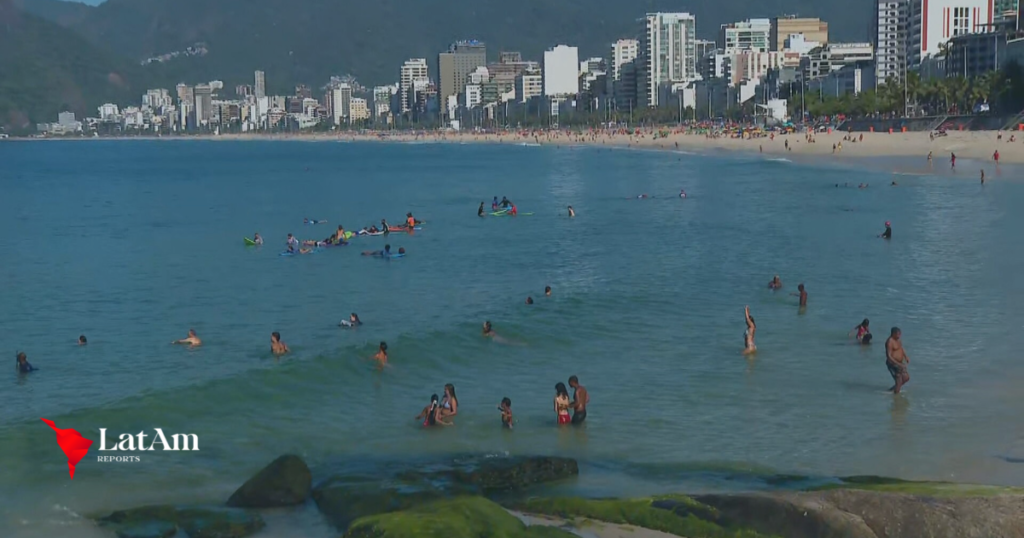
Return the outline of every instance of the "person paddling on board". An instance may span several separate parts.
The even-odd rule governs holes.
[[[343,320],[339,322],[339,326],[353,328],[363,325],[359,317],[356,313],[351,313],[348,320]]]
[[[492,205],[491,207],[492,211],[497,211],[499,208],[499,203],[496,195],[493,198]]]
[[[263,243],[263,239],[260,235],[259,233],[254,233],[253,242],[254,244],[258,245],[262,245]]]
[[[866,317],[862,322],[855,327],[849,334],[855,337],[859,343],[865,345],[871,343],[872,337],[869,327],[869,321]]]
[[[887,339],[885,348],[886,354],[886,365],[888,370],[894,381],[894,386],[889,389],[895,394],[899,394],[902,388],[910,379],[907,369],[909,362],[909,358],[906,354],[901,341],[901,330],[894,326],[891,330],[891,336]]]
[[[364,256],[389,257],[391,254],[390,250],[391,246],[390,244],[386,244],[383,250],[379,251],[363,251],[362,254]]]
[[[886,239],[891,239],[892,236],[891,223],[890,221],[886,221],[884,225],[886,230],[881,234],[878,237]]]
[[[478,210],[478,217],[485,217],[484,202],[481,202],[479,207]]]
[[[171,342],[172,344],[183,345],[187,345],[191,348],[199,347],[202,343],[202,342],[196,333],[195,329],[189,329],[187,337],[183,339]]]

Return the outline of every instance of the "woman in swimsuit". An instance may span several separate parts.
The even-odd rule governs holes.
[[[438,422],[447,425],[451,425],[451,418],[457,414],[458,404],[455,388],[452,384],[446,384],[444,388],[444,394],[438,414]]]
[[[555,385],[556,395],[554,399],[554,409],[556,413],[558,425],[566,425],[571,423],[571,417],[568,410],[570,405],[570,400],[567,389],[563,383],[560,382]]]
[[[782,283],[778,275],[775,275],[773,279],[770,282],[768,286],[769,288],[774,290],[781,289],[782,287]]]
[[[756,346],[754,341],[756,329],[756,325],[753,317],[750,315],[749,306],[745,306],[745,318],[747,329],[744,334],[744,341],[745,343],[744,354],[750,354],[756,352]]]
[[[862,344],[870,344],[872,337],[869,327],[869,321],[866,317],[862,322],[855,327],[850,333],[850,335],[855,335],[857,341]]]

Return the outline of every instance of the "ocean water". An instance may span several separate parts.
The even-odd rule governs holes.
[[[742,154],[701,155],[588,148],[417,144],[173,141],[0,143],[0,325],[10,366],[20,349],[40,371],[22,377],[10,368],[0,381],[0,536],[99,536],[77,516],[147,503],[221,501],[262,465],[284,452],[303,454],[319,478],[341,466],[469,454],[552,454],[579,458],[582,476],[558,491],[591,496],[766,487],[757,477],[778,473],[826,476],[861,474],[1023,485],[1022,348],[1024,185],[1010,167],[982,188],[973,174],[934,174],[903,161],[792,162]],[[201,439],[199,452],[140,452],[140,462],[97,462],[99,431],[193,433]],[[349,229],[401,219],[408,210],[427,223],[419,233],[354,239],[351,245],[308,256],[280,257],[286,234],[323,239],[340,223]],[[577,374],[592,397],[586,428],[560,429],[554,425],[553,385]],[[891,325],[901,327],[913,377],[902,396],[891,396],[882,345]],[[426,432],[413,418],[447,382],[456,385],[460,408],[455,427]],[[41,416],[98,441],[69,480],[66,459]],[[477,205],[507,195],[526,216],[477,218]],[[749,305],[758,325],[756,357],[742,356],[743,306]],[[876,344],[853,346],[846,333],[863,318],[870,317]],[[402,260],[385,261],[358,255],[387,243],[409,251]],[[513,401],[516,430],[502,431],[495,405],[506,395]],[[293,352],[279,361],[268,353],[270,332],[279,330]],[[299,514],[310,536],[332,535],[312,509]],[[192,327],[205,341],[196,351],[167,344]],[[391,367],[379,373],[370,359],[380,341],[389,343]],[[806,312],[789,295],[802,281],[810,294]],[[336,327],[352,311],[366,323],[355,331]],[[507,342],[490,341],[479,334],[486,319]],[[248,249],[241,239],[258,231],[267,245]],[[885,220],[893,221],[894,240],[877,239]],[[780,293],[765,288],[774,273],[786,284]],[[303,217],[329,220],[327,225],[303,226]]]

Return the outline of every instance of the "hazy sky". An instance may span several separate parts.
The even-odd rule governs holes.
[[[91,5],[97,5],[103,2],[105,0],[67,0],[70,1],[75,1]]]

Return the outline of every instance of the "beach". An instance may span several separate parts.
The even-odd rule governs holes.
[[[298,454],[309,464],[315,487],[339,474],[376,478],[382,469],[429,469],[454,459],[535,456],[573,458],[580,473],[545,485],[530,495],[588,498],[779,491],[799,476],[808,488],[852,474],[1016,486],[1023,485],[1019,350],[1023,344],[1015,309],[1024,300],[1017,232],[1023,225],[1024,186],[1012,180],[978,185],[973,167],[987,166],[981,141],[963,176],[950,174],[937,148],[933,172],[921,156],[861,159],[856,149],[883,145],[884,134],[843,146],[842,156],[798,154],[803,135],[788,135],[793,154],[758,154],[757,143],[669,133],[666,138],[620,136],[600,138],[463,135],[441,139],[411,135],[397,143],[289,143],[262,138],[224,143],[204,139],[59,141],[0,143],[5,172],[0,179],[0,247],[6,255],[0,322],[8,331],[10,355],[22,350],[38,371],[4,378],[5,411],[0,419],[0,529],[13,538],[98,536],[89,517],[146,504],[223,504],[239,486],[280,454]],[[281,257],[286,235],[320,240],[334,231],[402,220],[409,211],[426,224],[414,234],[353,238],[351,245],[307,256]],[[100,461],[99,440],[154,430],[198,436],[197,452],[146,451],[139,461]],[[575,374],[592,395],[583,428],[558,428],[552,408],[554,387]],[[264,513],[271,536],[337,537],[316,507],[308,504],[281,520]],[[894,325],[903,331],[912,379],[901,396],[892,396],[882,343]],[[430,430],[413,418],[450,382],[461,398],[455,427]],[[42,417],[97,443],[69,477],[68,461]],[[517,204],[521,217],[477,216],[477,206],[505,195]],[[757,356],[742,355],[745,304],[757,321]],[[859,346],[847,333],[868,317],[877,343]],[[502,430],[497,405],[506,396],[513,402],[515,430]],[[391,261],[360,255],[389,244],[407,256]],[[204,340],[197,350],[169,345],[191,329]],[[270,353],[270,333],[277,331],[292,351],[282,358]],[[384,340],[390,367],[380,372],[371,358]],[[806,310],[790,294],[802,282],[810,293]],[[365,323],[356,330],[337,326],[354,311]],[[490,321],[502,342],[481,336],[483,322]],[[776,293],[765,286],[777,273],[785,285]],[[267,241],[262,247],[243,244],[258,231]],[[879,239],[887,220],[893,223],[893,240]],[[912,169],[892,188],[893,169]],[[298,138],[290,140],[351,141],[351,137]],[[777,150],[784,138],[759,143]]]

